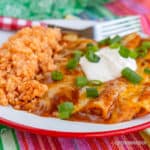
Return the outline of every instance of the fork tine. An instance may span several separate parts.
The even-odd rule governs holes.
[[[140,32],[142,30],[140,29],[141,30],[137,29],[130,29],[132,30],[125,31],[118,34],[120,36],[124,36],[130,34],[134,32]],[[115,35],[112,35],[113,38]]]
[[[97,24],[94,28],[94,39],[96,40],[100,40],[105,38],[109,36],[112,37],[115,35],[118,35],[123,36],[129,34],[133,32],[140,32],[142,29],[141,25],[140,18],[139,16],[130,16],[132,17],[128,17],[120,19],[119,19],[112,21],[107,22],[99,24]]]
[[[140,25],[135,25],[133,26],[134,25],[126,27],[121,28],[117,28],[114,30],[108,30],[104,32],[102,30],[101,35],[105,36],[109,36],[115,34],[121,33],[121,32],[130,30],[134,29],[138,29],[140,32],[141,28]]]
[[[115,35],[124,36],[131,33],[136,32],[140,32],[141,30],[141,28],[140,27],[134,28],[136,27],[128,27],[130,28],[125,28],[114,30],[116,31],[107,32],[107,34],[101,33],[101,35],[100,36],[96,36],[97,35],[96,33],[95,37],[94,36],[95,40],[98,40],[96,41],[101,40],[107,37],[114,37]],[[100,35],[100,32],[99,33]]]
[[[118,24],[128,22],[126,21],[140,20],[140,17],[138,16],[128,16],[130,17],[121,18],[114,20],[102,23],[101,22],[101,26],[108,26]]]
[[[113,30],[119,28],[123,28],[136,25],[141,26],[141,24],[140,20],[135,20],[133,21],[127,22],[113,25],[109,26],[100,26],[100,29],[101,27],[103,31]]]

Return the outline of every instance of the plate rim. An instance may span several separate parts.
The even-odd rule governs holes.
[[[58,136],[63,137],[75,137],[79,138],[90,137],[99,137],[114,136],[123,134],[127,134],[132,132],[136,132],[142,130],[143,130],[150,127],[150,121],[149,121],[145,123],[130,127],[122,129],[108,131],[100,132],[66,132],[62,131],[50,130],[42,129],[25,125],[18,123],[15,122],[4,118],[2,117],[0,117],[0,123],[1,123],[10,127],[17,129],[21,131],[25,131],[36,134],[45,135],[53,136],[58,137]]]
[[[121,129],[116,130],[93,132],[73,132],[67,131],[69,132],[53,130],[48,129],[44,129],[33,127],[29,125],[25,125],[5,118],[4,117],[0,117],[0,123],[16,129],[17,129],[21,131],[25,131],[36,134],[45,135],[53,136],[58,137],[58,136],[65,137],[75,137],[79,138],[88,137],[97,137],[112,136],[116,135],[127,134],[132,132],[136,132],[150,127],[150,121],[145,122],[138,125],[134,125],[134,126]]]

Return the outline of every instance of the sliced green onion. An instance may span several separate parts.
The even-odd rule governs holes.
[[[119,43],[115,42],[117,43],[112,43],[110,46],[110,48],[115,49],[115,48],[119,48],[120,47],[120,43]]]
[[[82,53],[84,52],[78,50],[74,51],[74,58],[79,61],[80,57],[84,54]]]
[[[85,57],[91,62],[97,63],[98,61],[99,63],[100,57],[97,55],[92,51],[88,50],[86,53]]]
[[[150,68],[145,68],[144,71],[146,74],[150,74]]]
[[[138,52],[138,57],[145,57],[148,52],[147,48],[143,47],[138,47],[136,50],[137,54]]]
[[[115,37],[110,40],[110,44],[116,43],[120,43],[121,39],[122,38],[118,35],[115,36]]]
[[[129,68],[127,67],[123,69],[121,73],[122,73],[122,76],[126,78],[128,80],[134,84],[137,84],[141,82],[142,81],[142,77],[132,70]]]
[[[62,119],[68,119],[72,113],[74,108],[74,106],[72,102],[65,102],[63,103],[62,103],[59,105],[58,106],[59,117]]]
[[[142,43],[142,47],[146,48],[150,48],[150,41],[145,41]]]
[[[129,51],[130,53],[129,49],[123,46],[121,46],[119,52],[119,53],[122,57],[127,58],[129,57]]]
[[[139,52],[135,51],[132,51],[127,48],[123,46],[120,46],[119,53],[122,57],[127,58],[129,57],[135,59],[139,56]]]
[[[51,75],[52,79],[52,80],[57,81],[64,79],[63,78],[63,74],[61,72],[57,71],[52,71]]]
[[[91,80],[87,83],[90,85],[101,85],[102,83],[102,81],[98,80]]]
[[[69,60],[67,64],[67,69],[75,69],[76,68],[78,64],[78,60],[77,60],[73,58]]]
[[[97,88],[86,88],[86,93],[87,97],[89,97],[93,98],[98,97],[99,93],[98,95],[98,91]]]
[[[74,50],[74,58],[70,59],[68,62],[66,67],[68,68],[66,69],[75,69],[78,65],[80,58],[83,54],[81,51],[76,50],[75,52]]]
[[[106,38],[98,42],[99,46],[107,45],[110,44],[110,40],[111,40],[109,36],[108,38]]]
[[[88,43],[87,45],[87,49],[92,51],[95,52],[99,49],[98,46],[91,43]]]
[[[76,80],[76,85],[80,87],[84,87],[83,86],[87,85],[88,81],[86,77],[82,76],[81,77],[77,77]]]
[[[138,53],[135,51],[130,51],[129,53],[129,57],[135,59],[138,57]]]

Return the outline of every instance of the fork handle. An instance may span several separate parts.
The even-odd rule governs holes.
[[[61,32],[68,33],[76,33],[80,36],[88,38],[93,38],[93,27],[89,27],[84,29],[75,29],[61,26],[48,24],[48,27],[55,28],[59,28],[63,31]]]

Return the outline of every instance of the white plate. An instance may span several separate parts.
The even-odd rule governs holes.
[[[50,135],[57,136],[81,137],[86,136],[84,137],[101,136],[115,135],[127,133],[134,131],[145,129],[145,128],[150,127],[150,115],[147,115],[143,117],[120,123],[112,124],[108,125],[104,124],[100,124],[88,123],[71,121],[67,121],[54,118],[46,117],[42,117],[23,111],[19,111],[7,106],[6,107],[0,106],[0,122],[9,126],[14,127],[18,129],[25,130],[27,130],[34,133]],[[4,31],[0,31],[0,44],[5,41],[7,40],[7,39],[12,33]],[[68,24],[70,23],[73,24],[73,22],[69,21]]]

